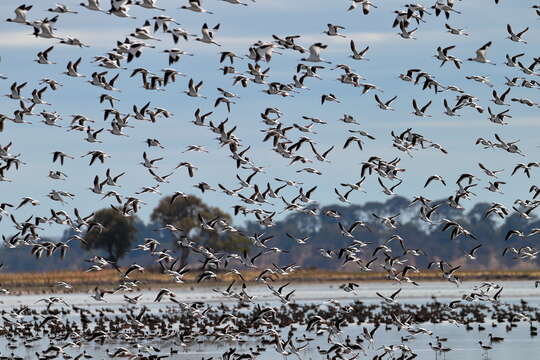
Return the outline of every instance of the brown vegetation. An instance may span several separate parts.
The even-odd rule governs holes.
[[[0,284],[12,293],[21,293],[62,292],[66,289],[55,286],[56,282],[65,281],[74,287],[71,291],[86,291],[97,286],[104,288],[113,288],[118,285],[120,277],[118,272],[112,268],[97,272],[62,271],[35,273],[0,273]],[[290,275],[283,276],[279,279],[294,282],[324,281],[329,282],[343,282],[380,281],[385,279],[386,272],[347,272],[311,269],[297,271]],[[503,271],[462,271],[458,272],[459,279],[480,281],[489,280],[535,280],[540,279],[540,270],[505,270]],[[178,284],[171,281],[169,276],[155,272],[145,272],[136,274],[130,274],[131,280],[138,280],[142,282],[141,289],[149,289],[163,287],[173,287],[190,286],[195,283],[198,274],[194,272],[186,274],[184,284]],[[433,281],[442,280],[439,271],[425,271],[418,273],[412,274],[411,278],[419,282],[424,281]],[[231,274],[220,273],[216,281],[209,282],[213,285],[220,282],[229,282],[238,277]],[[249,282],[255,282],[258,274],[256,271],[244,271],[243,276]]]

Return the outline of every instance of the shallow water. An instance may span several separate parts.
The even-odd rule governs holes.
[[[465,326],[458,326],[447,323],[434,324],[426,323],[417,325],[433,332],[432,336],[421,334],[403,343],[418,353],[418,359],[435,359],[435,354],[428,344],[436,342],[435,335],[448,339],[444,346],[453,349],[440,358],[461,360],[480,359],[484,356],[477,341],[489,342],[488,333],[505,338],[502,343],[494,344],[488,355],[490,359],[510,359],[513,355],[517,359],[536,359],[540,351],[540,339],[529,335],[529,322],[521,321],[509,333],[505,329],[505,324],[494,324],[490,318],[484,325],[485,331],[479,331],[477,323],[473,325],[474,330],[466,330]],[[389,294],[396,290],[397,286],[387,283],[362,283],[355,293],[346,292],[339,288],[340,283],[295,284],[295,301],[300,304],[320,304],[330,299],[338,300],[343,306],[359,299],[366,304],[376,304],[380,302],[374,292]],[[168,355],[171,348],[178,349],[180,353],[170,355],[171,359],[182,359],[221,358],[222,354],[232,346],[236,348],[238,353],[246,353],[260,345],[257,338],[244,336],[245,343],[203,341],[182,347],[178,340],[161,340],[157,337],[151,338],[139,344],[145,346],[152,345],[162,350],[155,355]],[[398,297],[400,304],[424,304],[433,301],[433,295],[443,303],[460,298],[462,294],[470,293],[480,282],[465,282],[458,288],[451,284],[440,282],[424,282],[420,287],[408,286]],[[501,303],[519,304],[522,298],[535,307],[540,307],[540,289],[536,289],[533,282],[517,281],[502,281]],[[70,305],[75,305],[94,310],[106,308],[117,309],[125,307],[122,294],[106,295],[107,302],[97,302],[87,294],[58,294]],[[43,339],[32,343],[32,347],[25,347],[21,339],[6,340],[6,337],[0,337],[0,354],[5,356],[13,353],[26,359],[36,359],[36,351],[44,351],[49,345],[49,340]],[[230,300],[217,293],[210,287],[192,289],[184,288],[175,290],[177,300],[184,302],[202,301],[214,306],[222,302],[232,304]],[[382,354],[384,350],[376,350],[382,346],[402,343],[402,337],[409,335],[403,330],[399,331],[394,327],[386,332],[383,325],[376,331],[374,347],[366,350],[366,354],[360,353],[359,359],[372,358],[376,354]],[[103,346],[94,343],[86,344],[81,348],[68,348],[65,353],[75,357],[84,350],[98,359],[108,359],[107,350],[114,351],[115,347],[123,346],[137,352],[134,346],[122,341],[105,341]],[[298,339],[305,335],[316,338],[299,354],[301,359],[326,359],[326,355],[318,353],[317,346],[325,350],[331,346],[326,335],[319,336],[306,332],[305,327],[301,324],[293,336]],[[44,303],[36,303],[43,295],[26,295],[22,296],[3,296],[0,309],[8,311],[21,305],[27,305],[33,309],[44,309]],[[281,305],[265,286],[249,286],[248,293],[255,296],[259,303],[274,306]],[[171,302],[153,303],[156,291],[144,291],[142,299],[138,306],[147,305],[151,313],[157,313],[172,305]],[[374,327],[370,324],[352,325],[342,328],[341,334],[333,337],[333,342],[343,342],[348,335],[353,339],[361,334],[363,325],[370,329]],[[266,350],[256,358],[263,360],[272,360],[281,358],[272,345],[265,345]],[[76,313],[62,319],[63,321],[76,319]],[[343,355],[344,359],[352,358],[356,352]],[[286,337],[286,332],[290,329],[286,328],[282,332],[282,337]],[[393,355],[398,358],[402,352],[398,350]],[[8,342],[13,345],[13,349],[7,349]],[[55,310],[64,305],[54,305]],[[219,289],[224,289],[228,285],[222,285]],[[55,343],[66,343],[56,339]],[[299,358],[293,354],[291,358]]]
[[[342,283],[327,282],[329,283],[300,283],[289,286],[296,289],[294,301],[325,301],[329,299],[344,300],[360,300],[365,302],[380,301],[375,292],[389,294],[398,289],[398,285],[387,282],[360,282],[354,293],[346,292],[339,288]],[[425,302],[433,296],[440,299],[453,300],[471,292],[475,286],[479,286],[483,282],[471,281],[464,282],[458,287],[447,282],[427,281],[418,286],[406,285],[402,286],[403,290],[398,299],[406,299],[415,304],[417,300],[421,303]],[[535,288],[534,281],[497,281],[504,288],[501,294],[501,300],[509,302],[517,301],[521,298],[537,303],[540,301],[540,288]],[[228,284],[209,286],[185,287],[172,289],[179,301],[187,302],[194,301],[219,302],[227,302],[231,300],[212,290],[215,289],[224,290]],[[32,294],[34,295],[4,296],[0,298],[0,309],[6,309],[23,304],[32,304],[43,297],[56,296],[53,294]],[[62,297],[68,304],[73,305],[102,306],[104,304],[94,300],[86,293],[62,293],[56,295]],[[255,296],[257,301],[266,301],[275,302],[276,298],[269,292],[267,287],[263,285],[249,285],[248,294]],[[106,295],[106,305],[117,305],[125,303],[122,293]],[[147,291],[140,291],[143,295],[139,304],[153,304],[157,290]],[[140,293],[133,293],[128,296],[133,296]],[[167,304],[166,300],[162,304]]]

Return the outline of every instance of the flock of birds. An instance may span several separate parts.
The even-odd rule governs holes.
[[[434,352],[436,358],[457,350],[451,346],[447,337],[436,335],[432,330],[413,323],[417,321],[434,324],[448,323],[463,324],[466,332],[488,333],[484,341],[478,340],[482,353],[487,357],[490,351],[505,341],[505,337],[492,335],[502,326],[507,334],[515,330],[523,320],[529,321],[529,334],[533,338],[539,335],[532,319],[540,319],[540,309],[524,301],[511,305],[507,304],[492,308],[483,304],[445,304],[436,299],[423,305],[407,304],[367,304],[357,301],[347,304],[331,299],[321,304],[306,303],[283,304],[279,306],[267,304],[248,307],[239,303],[222,304],[213,307],[201,301],[189,303],[178,301],[157,311],[146,305],[137,306],[137,299],[124,295],[129,301],[127,306],[106,305],[95,309],[77,305],[67,305],[58,297],[43,298],[38,301],[46,303],[46,308],[37,309],[24,305],[14,308],[4,315],[4,324],[0,334],[7,339],[6,348],[12,350],[23,348],[31,354],[28,358],[49,359],[128,358],[139,359],[190,358],[200,346],[226,360],[239,359],[274,358],[276,353],[286,358],[290,356],[301,359],[315,355],[328,359],[355,359],[370,353],[378,353],[373,359],[386,358],[413,359],[417,354],[411,349],[418,337],[427,336],[433,339],[428,342],[426,352]],[[387,333],[400,340],[400,344],[377,346],[380,335]],[[34,352],[44,338],[52,339],[40,352]],[[485,290],[494,284],[486,283],[479,288]],[[22,357],[3,356],[7,359],[22,359]],[[96,355],[99,345],[106,348]],[[122,345],[112,348],[112,344]]]
[[[209,99],[212,93],[198,75],[179,72],[183,57],[198,55],[180,49],[184,43],[195,41],[214,50],[221,67],[217,75],[230,80],[230,89],[219,87],[211,100],[214,110],[193,108],[192,126],[207,129],[218,143],[215,151],[200,145],[187,145],[183,153],[226,153],[239,185],[231,187],[222,184],[221,177],[214,176],[214,183],[199,180],[193,186],[199,194],[221,191],[234,202],[234,215],[250,216],[265,228],[272,227],[280,214],[293,212],[334,218],[341,235],[351,241],[345,248],[320,248],[321,259],[337,258],[358,271],[384,270],[387,279],[403,286],[420,286],[412,274],[421,271],[408,260],[424,251],[407,247],[407,240],[391,232],[400,226],[399,214],[373,214],[372,218],[346,223],[337,210],[317,211],[318,177],[323,175],[317,164],[329,164],[350,146],[362,150],[377,138],[361,128],[361,123],[348,113],[338,120],[350,128],[341,143],[323,149],[313,137],[330,123],[318,117],[304,115],[300,121],[289,124],[279,107],[261,108],[262,142],[291,167],[291,177],[272,177],[272,181],[257,182],[272,171],[254,160],[253,152],[261,146],[239,136],[241,125],[232,121],[233,109],[242,105],[242,97],[234,92],[263,92],[276,101],[310,96],[308,85],[338,71],[338,84],[361,96],[370,97],[381,111],[395,111],[394,105],[405,96],[388,96],[380,86],[369,82],[354,69],[370,59],[370,46],[362,46],[351,39],[348,43],[349,64],[333,62],[327,51],[326,37],[348,38],[346,27],[335,24],[324,25],[319,41],[303,44],[301,35],[271,35],[271,40],[248,44],[246,55],[235,54],[220,43],[221,23],[208,25],[213,1],[189,0],[178,9],[167,11],[154,0],[112,0],[106,4],[96,0],[88,0],[75,7],[58,4],[42,10],[43,4],[17,6],[8,20],[14,30],[27,31],[45,44],[32,60],[44,68],[37,86],[31,90],[33,79],[12,79],[8,73],[0,78],[11,86],[6,96],[17,108],[11,113],[0,113],[0,136],[8,135],[14,127],[34,125],[33,116],[56,132],[66,128],[70,136],[80,136],[91,145],[118,143],[110,148],[119,151],[123,143],[131,141],[129,131],[144,122],[158,128],[167,119],[175,119],[178,108],[153,107],[150,101],[124,106],[119,78],[139,78],[142,89],[167,96]],[[135,250],[148,252],[174,283],[183,283],[185,273],[198,271],[197,283],[215,279],[224,271],[238,278],[224,290],[215,290],[237,304],[234,312],[197,303],[187,304],[177,300],[174,289],[164,288],[157,292],[154,302],[168,301],[177,304],[188,319],[166,312],[160,318],[142,305],[137,315],[132,308],[119,318],[104,318],[105,309],[93,311],[67,304],[58,296],[41,299],[48,306],[40,314],[25,306],[7,313],[0,331],[12,341],[22,337],[27,346],[47,335],[52,345],[37,354],[38,359],[71,358],[66,350],[94,342],[107,343],[108,338],[123,339],[130,347],[120,347],[106,354],[113,358],[154,359],[179,356],[177,350],[161,356],[157,348],[139,345],[142,339],[157,338],[172,340],[185,345],[208,335],[213,341],[238,342],[245,336],[260,337],[262,345],[240,354],[233,346],[222,355],[223,360],[254,359],[271,346],[279,355],[303,357],[303,351],[309,348],[309,340],[294,337],[293,324],[326,336],[331,348],[317,350],[326,359],[354,360],[375,343],[375,330],[363,329],[363,339],[343,339],[341,332],[358,308],[331,302],[333,314],[323,314],[321,309],[304,309],[301,317],[290,284],[277,285],[276,281],[298,269],[296,265],[265,267],[265,256],[283,253],[282,249],[270,246],[273,237],[247,233],[220,218],[206,219],[199,213],[200,231],[240,233],[252,243],[251,255],[219,252],[192,241],[187,233],[172,224],[162,224],[179,238],[177,245],[196,253],[203,260],[202,270],[189,265],[180,267],[172,249],[167,249],[155,238],[147,238]],[[433,56],[444,70],[458,72],[468,63],[512,67],[517,76],[507,79],[501,90],[485,75],[470,75],[465,78],[493,89],[490,99],[483,99],[455,85],[439,83],[436,76],[416,67],[399,73],[399,80],[433,93],[433,99],[423,103],[413,97],[411,115],[422,119],[437,116],[431,108],[435,101],[442,103],[445,117],[460,117],[470,108],[496,125],[509,125],[510,109],[520,106],[538,109],[534,96],[540,87],[536,68],[540,60],[528,53],[527,40],[533,38],[528,25],[507,24],[507,40],[524,46],[520,54],[507,54],[503,62],[489,56],[492,45],[503,40],[487,41],[468,58],[460,59],[452,53],[457,46],[438,46]],[[0,219],[12,222],[16,233],[1,235],[7,248],[26,247],[37,259],[57,253],[68,257],[69,241],[83,241],[86,233],[102,231],[105,226],[94,220],[95,209],[73,208],[73,216],[63,208],[79,194],[53,188],[46,196],[58,206],[47,215],[35,214],[24,220],[16,219],[19,208],[42,207],[39,200],[26,195],[19,203],[0,203]],[[156,138],[147,137],[139,162],[150,183],[131,195],[119,191],[132,173],[110,169],[89,177],[89,190],[124,217],[134,216],[149,201],[141,196],[161,196],[160,186],[197,178],[198,164],[183,160],[169,173],[160,170],[161,152],[167,147]],[[473,262],[482,246],[475,235],[456,219],[440,218],[437,211],[442,205],[464,210],[464,202],[473,199],[478,182],[487,178],[487,191],[501,194],[509,172],[478,163],[478,172],[457,174],[454,189],[444,202],[436,203],[421,195],[414,196],[411,206],[418,206],[418,217],[427,224],[449,232],[450,239],[469,238],[472,246],[466,256]],[[82,39],[60,33],[63,17],[76,16],[82,20],[88,11],[100,13],[104,22],[132,21],[134,31],[119,39],[110,51],[95,54],[93,60],[80,57],[63,61],[54,55],[57,47],[92,48]],[[457,41],[472,34],[449,23],[460,15],[462,1],[438,0],[431,6],[410,3],[394,11],[393,27],[404,44],[419,37],[425,22],[436,22]],[[399,156],[388,160],[372,155],[361,163],[356,179],[331,189],[340,203],[352,204],[351,194],[366,192],[364,181],[376,177],[380,191],[386,196],[397,195],[406,171]],[[124,292],[127,305],[137,305],[142,295],[128,296],[141,285],[129,275],[146,270],[139,263],[122,270],[113,260],[94,255],[87,271],[99,271],[112,266],[119,271],[119,287],[113,290],[95,289],[91,299],[103,303],[111,293]],[[503,286],[487,283],[436,311],[453,324],[468,324],[465,316],[456,312],[471,303],[488,303],[499,309]],[[414,314],[401,309],[399,295],[407,290],[401,287],[391,293],[375,293],[392,310],[382,319],[373,322],[405,330],[411,337],[434,334],[421,326]],[[485,149],[502,150],[519,159],[509,176],[521,173],[532,179],[539,162],[529,161],[518,140],[506,139],[501,129],[492,139],[478,138],[475,144]],[[445,157],[447,148],[410,128],[391,132],[391,143],[396,152],[412,158],[417,151],[432,149]],[[51,92],[77,91],[77,86],[99,88],[99,98],[80,100],[81,113],[72,114],[68,123],[47,98]],[[514,212],[526,220],[533,220],[540,188],[532,185],[529,199],[517,199],[510,209],[500,202],[492,202],[484,217],[505,218]],[[25,166],[26,152],[16,153],[17,138],[0,146],[0,182],[17,182],[17,171]],[[260,307],[241,274],[244,269],[259,269],[258,279],[283,307]],[[48,177],[60,186],[70,181],[70,174],[58,169],[79,157],[55,142]],[[277,55],[299,58],[289,82],[273,81],[269,65]],[[378,346],[374,359],[414,359],[417,355],[404,339],[398,344]],[[437,269],[444,280],[459,286],[459,265],[450,265],[441,253],[428,267]],[[45,224],[58,224],[75,233],[67,242],[41,240],[40,234]],[[170,44],[165,52],[168,66],[160,69],[143,67],[142,61],[153,57],[157,42]],[[504,250],[518,261],[535,261],[540,251],[537,247],[513,245]],[[360,11],[367,16],[382,10],[384,1],[355,0],[344,11]],[[380,223],[388,229],[389,239],[383,244],[369,243],[369,223]],[[83,154],[90,166],[104,166],[115,154],[96,149]],[[189,16],[204,16],[199,33],[184,29],[174,17]],[[515,309],[505,312],[510,322],[529,321],[534,336],[536,315]],[[84,114],[84,108],[100,107],[108,129]],[[330,92],[316,95],[322,105],[339,107],[340,97]],[[434,173],[425,180],[424,187],[451,185],[451,180]],[[452,350],[439,337],[428,343],[438,357]],[[540,233],[540,228],[527,233],[515,228],[507,233],[506,240],[532,237]],[[479,342],[479,349],[486,356],[501,338],[490,336],[490,341]],[[298,233],[287,235],[298,246],[309,246],[309,236]],[[257,7],[256,1],[222,0],[232,6]],[[79,325],[62,317],[63,311],[80,313]],[[89,62],[97,68],[91,75],[79,70],[82,62]],[[144,8],[146,16],[143,20],[130,14],[131,7]],[[170,201],[181,201],[188,196],[187,190],[174,192]],[[212,118],[221,107],[230,116],[220,122]],[[512,96],[513,88],[526,89],[532,97]],[[342,290],[353,294],[359,283],[344,283]],[[299,174],[313,180],[311,186],[294,179]],[[187,171],[183,180],[171,179],[183,168]],[[175,89],[184,77],[187,81],[182,94]],[[540,17],[540,5],[532,5],[530,10]],[[90,350],[73,358],[91,358]],[[70,290],[71,284],[62,282],[56,286]],[[245,305],[254,307],[251,313],[242,312]],[[57,310],[56,305],[70,306],[71,310]],[[63,85],[66,76],[75,82]],[[289,335],[281,330],[291,325]],[[187,326],[174,327],[183,320]],[[58,76],[59,66],[66,70]],[[391,246],[399,242],[399,251]],[[446,98],[453,93],[455,101]]]

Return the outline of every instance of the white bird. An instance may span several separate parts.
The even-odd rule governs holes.
[[[54,171],[50,170],[48,176],[49,178],[57,180],[65,180],[67,177],[68,176],[64,173],[60,171]]]
[[[466,256],[471,260],[475,260],[476,258],[476,253],[481,246],[482,248],[482,244],[480,244],[473,247],[468,253],[467,251]]]
[[[325,31],[323,31],[323,33],[329,36],[336,36],[345,38],[347,37],[343,35],[338,33],[339,30],[343,30],[346,28],[344,27],[339,25],[329,24],[331,23],[327,24],[328,29]]]
[[[103,186],[107,183],[107,179],[102,182],[99,181],[99,177],[100,176],[96,175],[93,182],[93,187],[89,188],[93,193],[98,194],[102,194],[103,190]]]
[[[337,98],[334,94],[330,93],[331,94],[323,94],[321,97],[321,104],[323,104],[326,102],[334,102],[341,103],[341,101],[337,99]]]
[[[161,39],[154,37],[151,32],[151,24],[149,20],[146,20],[142,27],[136,28],[134,32],[129,35],[132,37],[134,37],[138,39],[145,40],[152,40],[161,41]]]
[[[63,4],[55,4],[57,5],[53,8],[49,8],[47,11],[56,13],[65,14],[69,13],[74,14],[78,14],[78,12],[71,10],[65,5]]]
[[[476,51],[476,56],[473,58],[468,58],[467,60],[481,63],[488,64],[496,65],[486,58],[486,53],[489,48],[492,44],[491,40],[477,50]]]
[[[163,157],[153,159],[149,159],[147,156],[146,152],[144,152],[143,155],[143,162],[140,162],[143,166],[150,169],[156,168],[158,167],[154,166],[154,163],[158,161],[163,160]]]
[[[310,62],[322,62],[330,64],[332,63],[323,59],[321,59],[320,54],[321,50],[326,49],[328,46],[319,42],[314,44],[309,47],[309,53],[310,51],[309,57],[300,59],[300,60]]]
[[[11,19],[11,18],[6,19],[7,22],[12,22],[22,24],[30,25],[30,24],[26,19],[27,13],[32,9],[33,5],[28,5],[22,4],[14,10],[15,14],[15,18]]]
[[[497,174],[504,171],[504,169],[500,170],[491,170],[485,167],[482,163],[478,163],[479,167],[483,170],[485,174],[491,177],[493,177],[497,178]]]
[[[489,181],[489,186],[484,188],[492,192],[501,193],[499,194],[504,194],[500,188],[500,186],[506,184],[506,182],[498,181],[493,182]]]
[[[21,95],[21,91],[27,84],[27,82],[25,82],[19,85],[17,82],[14,82],[10,87],[11,92],[9,93],[11,94],[4,95],[11,99],[18,100],[24,100],[24,99]]]
[[[239,0],[222,0],[222,1],[235,5],[239,5],[248,6],[248,4],[246,3],[244,3]],[[253,2],[255,2],[255,0],[250,0]]]
[[[203,85],[203,81],[200,81],[196,86],[193,79],[190,79],[188,85],[188,90],[183,92],[189,96],[192,97],[200,97],[204,99],[208,98],[199,94],[199,91]]]
[[[33,60],[36,62],[40,64],[55,64],[57,63],[48,60],[48,55],[54,48],[54,46],[50,46],[50,47],[43,51],[38,52],[37,55],[37,59]]]
[[[446,23],[445,26],[447,28],[448,32],[454,35],[461,35],[468,36],[470,35],[463,30],[465,29],[455,28]]]
[[[359,51],[356,48],[354,40],[351,40],[350,42],[350,46],[351,50],[353,53],[350,57],[355,60],[370,60],[366,58],[365,58],[364,54],[365,55],[369,49],[369,46],[366,46],[363,50]]]
[[[116,17],[127,18],[136,19],[136,17],[134,16],[129,15],[128,13],[133,2],[126,0],[114,0],[112,1],[111,2],[111,9],[107,12],[108,14],[118,16]],[[118,4],[120,5],[115,5],[115,1]]]
[[[386,303],[391,304],[396,304],[397,302],[395,299],[397,295],[401,292],[402,289],[401,288],[397,290],[389,296],[384,295],[378,292],[376,292],[376,295],[383,299]]]
[[[431,117],[431,115],[429,115],[425,114],[425,113],[430,105],[432,104],[432,100],[427,103],[421,108],[419,108],[415,99],[413,99],[412,102],[414,110],[413,114],[419,117]]]
[[[397,34],[404,39],[411,39],[415,40],[417,39],[413,36],[414,34],[418,29],[419,28],[415,28],[411,30],[408,30],[404,23],[400,23],[400,28],[401,32]]]
[[[461,116],[461,115],[456,113],[456,111],[460,109],[462,107],[461,105],[459,106],[449,107],[448,102],[445,98],[443,101],[443,102],[445,110],[444,114],[448,115],[449,116]]]
[[[390,195],[395,195],[394,190],[396,188],[402,183],[402,180],[401,180],[396,184],[389,188],[383,184],[381,179],[379,176],[378,181],[383,190],[381,191],[387,195],[392,196]]]
[[[104,301],[105,303],[104,295],[109,294],[114,294],[114,292],[109,290],[102,290],[97,287],[95,287],[94,292],[94,294],[90,296],[97,301]]]
[[[79,5],[89,10],[101,12],[106,13],[106,11],[100,8],[100,0],[86,0],[87,3],[82,3]]]
[[[184,5],[180,7],[182,8],[181,9],[189,10],[195,12],[211,14],[213,14],[213,12],[207,10],[203,8],[202,8],[200,0],[188,0],[189,4],[189,6]]]
[[[167,183],[171,182],[166,179],[174,174],[175,173],[170,173],[166,175],[162,175],[162,176],[156,174],[152,169],[148,169],[149,172],[158,183]]]
[[[525,54],[526,53],[522,53],[512,56],[508,55],[510,54],[506,54],[506,60],[505,65],[509,67],[518,67],[518,58],[524,56]]]
[[[508,89],[499,96],[496,91],[494,89],[492,93],[493,99],[489,100],[491,101],[498,105],[504,105],[509,106],[509,104],[507,104],[504,102],[506,97],[509,93],[511,89],[510,86]]]
[[[87,142],[92,143],[102,143],[102,141],[98,140],[97,137],[104,129],[105,128],[98,129],[100,130],[93,131],[93,129],[89,128],[87,130],[87,136],[85,139]]]
[[[352,189],[352,188],[343,195],[339,192],[337,188],[334,188],[334,192],[338,195],[338,200],[344,203],[350,204],[351,203],[348,199],[349,194],[355,189]]]
[[[134,4],[147,9],[151,9],[155,10],[166,11],[164,10],[166,9],[157,7],[157,0],[144,0],[140,1],[136,1]]]
[[[374,95],[374,97],[377,103],[378,103],[378,107],[383,110],[391,110],[393,111],[396,110],[389,106],[393,101],[397,99],[397,96],[392,97],[392,98],[385,102],[382,101],[378,96],[379,95]]]
[[[77,69],[82,60],[82,57],[79,58],[79,59],[74,62],[70,61],[68,63],[66,67],[67,67],[67,71],[63,73],[65,74],[72,77],[85,77],[85,75],[79,74]]]
[[[286,233],[287,237],[288,237],[296,242],[297,244],[302,245],[306,244],[310,237],[311,236],[306,236],[302,238],[298,238],[293,236],[288,233]]]
[[[34,29],[33,36],[48,39],[57,39],[62,40],[62,38],[55,35],[54,32],[55,28],[53,26],[58,19],[58,15],[51,19],[47,18],[41,21],[32,23]]]
[[[521,38],[523,34],[529,30],[529,27],[526,27],[525,29],[518,33],[514,33],[510,24],[507,24],[507,31],[509,34],[509,36],[507,38],[515,42],[521,42],[525,44],[527,44],[527,42]]]
[[[189,37],[197,37],[197,35],[193,34],[191,34],[187,31],[182,28],[178,27],[166,31],[172,34],[173,40],[176,45],[181,37],[182,38],[187,41],[189,40]]]
[[[208,44],[214,44],[218,46],[222,46],[220,44],[214,41],[214,37],[215,33],[219,30],[220,26],[220,24],[218,24],[211,29],[213,30],[210,30],[207,24],[208,23],[204,23],[201,29],[202,38],[198,36],[195,40]]]
[[[364,15],[368,15],[370,10],[370,7],[377,8],[377,6],[370,1],[368,0],[353,0],[353,1],[348,9],[348,11],[352,11],[352,10],[356,9],[357,5],[358,4],[362,5],[362,11]]]

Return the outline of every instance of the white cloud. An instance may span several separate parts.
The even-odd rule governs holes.
[[[358,32],[356,33],[347,34],[347,38],[337,37],[330,37],[323,34],[312,33],[302,34],[300,38],[295,42],[307,48],[312,44],[317,42],[321,42],[331,46],[324,52],[337,52],[341,53],[343,49],[342,46],[348,46],[351,39],[360,44],[389,43],[395,41],[399,41],[397,35],[387,32]],[[216,38],[216,41],[226,47],[243,47],[247,48],[258,41],[273,41],[273,39],[270,35],[265,34],[246,36],[219,36],[219,33]],[[339,48],[335,47],[339,44]]]
[[[24,48],[40,46],[49,46],[58,43],[59,39],[51,39],[37,38],[32,35],[30,27],[26,29],[18,31],[3,31],[0,40],[0,47],[7,48]],[[107,48],[115,45],[115,40],[111,36],[111,31],[106,29],[98,30],[75,30],[65,29],[65,30],[56,34],[57,36],[62,37],[68,36],[79,39],[83,43],[95,48]]]
[[[396,35],[390,32],[358,32],[348,33],[342,32],[346,37],[333,36],[331,37],[326,35],[322,34],[311,34],[303,35],[299,40],[310,44],[317,42],[322,42],[326,44],[348,44],[352,39],[356,42],[363,43],[383,43],[398,40]]]
[[[16,31],[2,32],[2,37],[0,37],[0,47],[31,47],[42,44],[49,40],[39,39],[34,37],[31,33],[29,27],[29,31]]]

